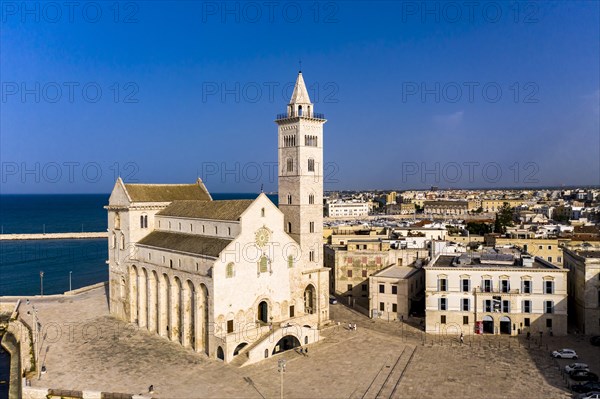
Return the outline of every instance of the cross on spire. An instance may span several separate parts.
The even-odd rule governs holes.
[[[302,62],[300,58],[299,60],[299,72],[301,72],[302,68]]]

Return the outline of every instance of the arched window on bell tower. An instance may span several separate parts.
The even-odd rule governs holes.
[[[294,168],[294,163],[292,158],[288,158],[286,162],[287,168],[286,167],[287,172],[293,172]]]

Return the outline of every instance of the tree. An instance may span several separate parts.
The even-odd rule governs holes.
[[[484,235],[491,232],[491,228],[487,223],[477,222],[468,222],[466,226],[466,228],[469,232],[470,234],[483,236]]]
[[[494,226],[494,231],[497,233],[506,233],[506,226],[513,226],[513,220],[514,208],[511,208],[509,204],[505,202],[502,206],[498,211],[496,215],[496,218]]]

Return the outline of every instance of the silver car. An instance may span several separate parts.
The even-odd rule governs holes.
[[[567,374],[571,374],[573,371],[580,370],[589,371],[589,367],[587,364],[583,363],[573,363],[566,366],[565,366],[564,370]]]

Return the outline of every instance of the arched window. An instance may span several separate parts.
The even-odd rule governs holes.
[[[287,227],[287,232],[290,233],[292,232],[292,226],[291,222],[288,222]]]
[[[215,235],[219,234],[218,233],[218,226],[215,226]]]
[[[121,249],[124,250],[125,248],[125,238],[123,234],[121,234]]]
[[[265,217],[265,208],[262,208],[261,211],[261,217]]]
[[[234,277],[235,270],[234,269],[234,264],[235,263],[231,262],[227,264],[226,269],[226,278],[230,278]]]
[[[298,108],[298,116],[302,116],[303,112],[301,104]]]
[[[287,196],[287,202],[288,204],[292,204],[292,196],[293,195],[289,194]]]
[[[228,236],[231,236],[231,227],[228,227]]]
[[[114,219],[114,228],[116,229],[120,229],[120,217],[118,213],[116,213]]]
[[[287,172],[293,172],[294,168],[294,163],[292,158],[288,158],[286,163],[287,167]]]
[[[111,246],[112,248],[116,248],[117,242],[116,234],[113,231],[112,237],[112,241],[111,239],[112,244]]]
[[[144,228],[144,217],[142,214],[140,217],[140,228]]]
[[[148,226],[148,216],[146,215],[144,215],[144,228],[147,228]]]
[[[314,194],[310,194],[309,197],[309,204],[314,204]]]
[[[310,158],[308,160],[308,171],[310,172],[314,172],[315,168],[315,163],[314,159]]]

